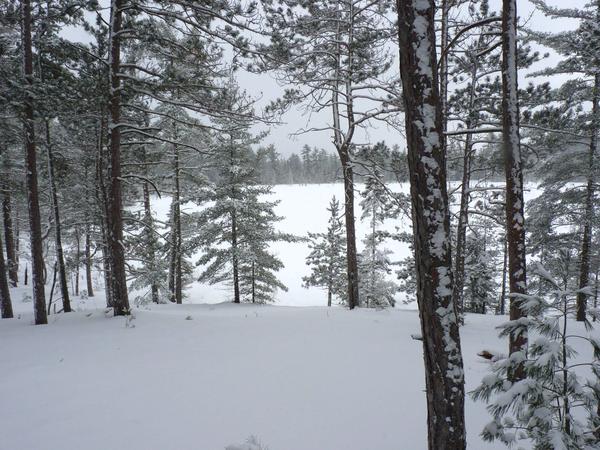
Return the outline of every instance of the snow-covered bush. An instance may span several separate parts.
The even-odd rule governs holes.
[[[482,435],[487,441],[498,440],[509,446],[524,440],[531,440],[537,450],[581,450],[600,449],[598,408],[600,399],[600,340],[589,335],[578,335],[569,329],[576,310],[575,299],[577,291],[563,290],[540,265],[533,270],[554,287],[547,298],[536,296],[520,296],[528,317],[506,323],[501,326],[501,336],[522,332],[527,328],[531,339],[527,355],[517,352],[510,356],[499,356],[492,359],[492,373],[484,377],[481,385],[472,392],[473,399],[486,401],[494,420],[484,427]],[[593,354],[593,361],[575,360],[576,353],[570,343],[575,339],[582,339],[588,341]],[[526,377],[513,383],[510,376],[521,363]],[[590,331],[592,327],[590,322],[585,322],[586,330]]]

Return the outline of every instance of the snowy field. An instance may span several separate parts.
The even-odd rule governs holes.
[[[0,450],[223,450],[229,445],[242,443],[254,434],[269,450],[426,450],[426,412],[421,342],[413,340],[409,335],[421,332],[416,311],[398,309],[349,311],[339,307],[310,306],[301,309],[293,306],[326,304],[323,291],[302,289],[299,277],[308,273],[304,263],[306,244],[282,244],[276,248],[287,267],[280,275],[290,290],[279,295],[277,306],[213,304],[230,298],[225,289],[193,284],[183,305],[153,305],[135,310],[133,320],[105,316],[102,297],[72,300],[77,313],[50,316],[48,326],[32,326],[32,304],[22,300],[29,287],[12,290],[16,319],[0,321],[0,424]],[[303,235],[308,231],[323,231],[327,222],[326,207],[332,194],[341,198],[342,185],[276,187],[276,196],[283,200],[276,211],[287,218],[280,225],[286,231]],[[505,352],[507,343],[497,338],[495,327],[504,321],[504,317],[468,315],[461,333],[468,391],[472,390],[486,373],[489,363],[476,355],[483,349]],[[483,443],[478,435],[489,417],[483,404],[467,399],[466,408],[469,448],[476,450],[501,449],[503,445]],[[155,202],[157,214],[164,214],[168,201]],[[592,351],[581,346],[580,357],[589,361]],[[397,246],[395,256],[400,258],[407,249]]]

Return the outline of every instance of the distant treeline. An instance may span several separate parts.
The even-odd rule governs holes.
[[[255,169],[261,182],[267,184],[310,184],[331,183],[342,180],[341,168],[338,155],[321,148],[305,145],[299,154],[293,153],[286,157],[279,153],[273,144],[266,147],[259,147],[253,154]],[[392,150],[383,143],[379,143],[374,146],[364,147],[355,151],[354,163],[355,181],[362,182],[371,171],[375,164],[381,172],[383,181],[408,181],[408,171],[405,152],[401,152],[396,146]]]
[[[321,148],[304,145],[300,154],[294,153],[286,157],[280,154],[274,144],[251,151],[250,159],[254,161],[254,168],[261,183],[273,185],[284,184],[314,184],[340,182],[343,180],[339,158],[336,153]],[[355,182],[362,183],[368,175],[372,175],[376,166],[378,174],[384,182],[408,182],[409,175],[406,151],[396,145],[391,148],[383,141],[372,146],[366,146],[356,149],[353,153]],[[471,166],[478,177],[493,181],[502,179],[501,155],[495,146],[491,146],[487,153],[475,155],[472,159]],[[460,181],[462,177],[462,159],[453,148],[450,147],[448,161],[448,180],[453,181]]]

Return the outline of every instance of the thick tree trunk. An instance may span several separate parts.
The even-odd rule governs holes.
[[[85,260],[86,278],[87,294],[89,298],[94,296],[93,288],[92,269],[91,243],[90,230],[90,223],[86,224],[85,237]]]
[[[508,248],[509,291],[510,295],[526,293],[526,261],[524,207],[523,180],[521,148],[520,149],[517,56],[517,11],[516,0],[503,0],[502,25],[502,82],[503,96],[502,101],[503,123],[503,147],[505,162],[506,184],[506,221]],[[525,352],[527,348],[527,331],[511,333],[509,340],[509,353]],[[516,320],[527,315],[521,308],[522,299],[511,297],[510,304],[510,320]],[[524,378],[523,366],[519,366],[510,376],[514,381]]]
[[[423,338],[428,416],[428,444],[430,450],[448,449],[459,450],[466,449],[464,413],[464,376],[457,314],[453,301],[452,266],[450,248],[450,219],[446,183],[446,173],[443,154],[441,102],[439,98],[434,26],[435,6],[433,0],[399,0],[397,6],[399,23],[400,69],[404,94],[406,135],[410,173],[415,259],[417,271],[417,296]]]
[[[29,213],[29,225],[32,268],[32,283],[33,289],[35,324],[47,324],[47,319],[43,278],[44,266],[42,243],[41,223],[39,205],[37,170],[37,157],[36,152],[33,95],[34,82],[33,78],[31,24],[31,7],[30,0],[21,1],[22,11],[23,66],[26,89],[24,103],[23,120],[26,157],[26,178]]]
[[[600,73],[595,74],[592,100],[593,104],[592,109],[592,122],[588,161],[588,176],[586,189],[584,221],[580,258],[579,289],[583,289],[588,286],[589,282],[590,264],[590,251],[592,235],[592,228],[594,212],[594,202],[593,202],[595,186],[594,182],[595,178],[595,161],[598,143],[598,135],[600,131]],[[587,296],[582,292],[578,292],[577,297],[577,321],[586,321]]]
[[[50,193],[52,210],[54,221],[56,256],[63,307],[63,312],[71,312],[71,308],[67,280],[66,269],[63,250],[60,214],[58,200],[58,196],[55,177],[53,155],[49,120],[45,119],[46,148]]]
[[[506,290],[507,269],[508,261],[508,257],[507,240],[506,238],[504,243],[503,258],[502,281],[499,307],[499,311],[501,315],[505,314]]]
[[[0,314],[2,319],[9,318],[13,318],[13,312],[8,282],[5,262],[4,257],[4,252],[1,237],[0,238]]]
[[[109,59],[110,63],[109,72],[110,94],[110,118],[108,127],[110,146],[110,186],[109,203],[110,207],[108,237],[110,252],[114,309],[114,315],[128,315],[130,311],[126,278],[123,236],[122,199],[121,168],[121,95],[120,62],[123,4],[124,0],[112,0],[111,10]]]
[[[5,184],[4,188],[2,201],[3,219],[5,242],[6,248],[8,274],[11,286],[16,287],[18,284],[18,264],[13,227],[10,187]]]

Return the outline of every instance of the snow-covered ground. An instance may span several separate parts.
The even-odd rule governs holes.
[[[280,244],[276,249],[286,266],[280,275],[291,290],[279,295],[277,306],[218,304],[230,296],[226,290],[193,283],[183,305],[154,305],[134,310],[134,319],[107,317],[102,308],[104,301],[100,288],[95,299],[72,299],[77,313],[50,315],[48,326],[32,326],[32,302],[22,302],[31,287],[12,289],[16,319],[0,321],[0,450],[224,450],[227,445],[242,443],[253,434],[271,450],[421,450],[426,448],[426,412],[422,352],[422,344],[409,336],[420,331],[417,311],[395,309],[349,311],[339,307],[314,306],[299,308],[289,306],[324,305],[326,296],[319,289],[302,289],[300,279],[305,273],[306,244]],[[286,218],[280,228],[303,236],[308,231],[323,231],[327,220],[326,208],[333,193],[341,199],[342,185],[276,187],[276,196],[282,200],[277,212]],[[498,339],[495,327],[504,321],[504,317],[468,315],[461,334],[468,392],[476,386],[487,371],[488,363],[476,355],[482,349],[505,351],[507,342]],[[482,443],[478,433],[489,419],[483,404],[466,401],[469,448],[480,450],[505,448],[499,444]],[[165,214],[169,202],[164,199],[153,204],[158,214]],[[392,245],[396,258],[401,258],[408,249]],[[580,346],[580,358],[590,360],[591,350]],[[389,226],[408,226],[407,218]]]
[[[32,313],[22,314],[20,319],[0,321],[0,421],[2,425],[1,450],[221,450],[254,434],[271,450],[422,450],[426,448],[426,422],[422,344],[409,336],[420,331],[417,312],[392,310],[381,311],[318,307],[301,308],[222,304],[218,305],[162,305],[137,311],[129,327],[125,318],[106,318],[102,310],[51,316],[49,326],[31,326]],[[486,371],[487,363],[475,354],[484,348],[504,351],[506,343],[497,339],[494,327],[504,320],[500,317],[468,315],[461,331],[468,391],[475,387]],[[480,450],[504,448],[482,442],[478,436],[488,417],[483,405],[467,401],[466,417],[470,448]],[[592,353],[582,348],[582,358],[589,358]]]

